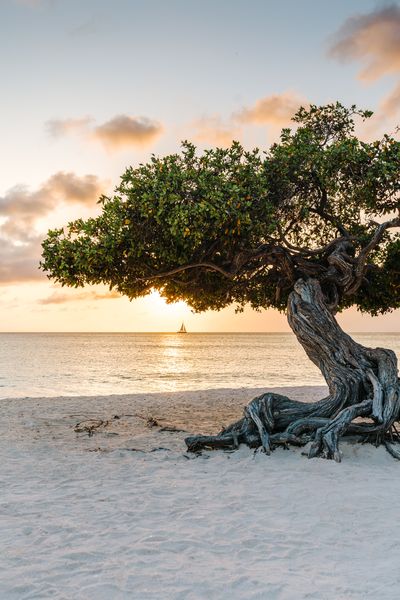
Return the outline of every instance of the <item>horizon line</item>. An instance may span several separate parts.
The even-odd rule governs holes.
[[[141,334],[150,335],[154,334],[157,335],[161,334],[172,335],[182,335],[182,333],[178,331],[0,331],[0,334],[100,334],[116,334],[137,335]],[[183,335],[198,334],[216,335],[221,334],[234,334],[236,335],[243,334],[247,335],[252,334],[256,335],[271,334],[281,334],[296,335],[291,331],[188,331]],[[346,333],[355,334],[374,334],[399,335],[400,331],[349,331]]]

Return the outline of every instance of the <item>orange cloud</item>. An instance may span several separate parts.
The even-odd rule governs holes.
[[[238,140],[241,138],[243,125],[249,124],[266,125],[277,128],[290,125],[291,119],[301,106],[307,106],[309,103],[301,96],[291,92],[267,96],[259,100],[251,107],[246,107],[239,111],[234,113],[225,121],[218,115],[208,117],[204,117],[194,122],[193,124],[197,131],[194,135],[196,139],[221,146],[229,146],[233,140]]]
[[[336,40],[332,45],[329,52],[331,56],[343,61],[358,60],[365,64],[359,74],[360,78],[366,80],[374,80],[387,74],[400,72],[400,7],[394,4],[374,11],[370,14],[354,16],[346,21],[336,34]]]
[[[56,304],[62,304],[70,302],[81,301],[106,300],[121,298],[121,295],[117,292],[112,290],[108,292],[104,293],[99,292],[92,290],[87,291],[77,292],[76,291],[70,294],[61,292],[55,292],[49,296],[39,300],[38,303],[43,305]]]
[[[93,136],[108,146],[115,148],[132,145],[144,145],[150,143],[161,134],[162,128],[160,124],[145,117],[132,117],[125,115],[119,115],[101,125],[96,127],[93,132]]]
[[[210,117],[204,117],[196,121],[194,124],[197,130],[194,137],[198,140],[225,147],[230,146],[233,140],[237,140],[240,138],[241,132],[238,128],[233,126],[232,123],[224,124],[221,118],[218,115]]]
[[[267,96],[257,101],[253,107],[243,109],[235,115],[236,119],[244,123],[267,124],[282,126],[288,125],[291,119],[300,107],[309,104],[305,99],[292,92],[284,93]]]
[[[122,114],[114,117],[105,123],[98,125],[94,125],[94,119],[90,116],[74,119],[54,119],[46,122],[45,126],[49,133],[54,137],[59,137],[72,134],[79,134],[83,135],[88,139],[92,139],[101,143],[109,149],[117,149],[130,146],[143,146],[151,143],[162,133],[163,129],[161,124],[146,117],[133,117]]]
[[[400,82],[382,101],[380,105],[380,111],[385,115],[390,116],[394,116],[400,113]]]

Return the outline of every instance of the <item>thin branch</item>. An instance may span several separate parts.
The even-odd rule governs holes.
[[[206,268],[220,273],[229,279],[233,279],[236,273],[228,271],[219,266],[212,263],[204,262],[197,263],[192,263],[185,265],[180,266],[165,272],[152,274],[148,277],[142,278],[139,280],[157,279],[170,276],[187,270],[199,268]]]
[[[320,208],[312,209],[314,208],[309,208],[309,212],[316,214],[327,221],[334,225],[342,236],[348,238],[350,237],[348,232],[339,220],[322,209]]]
[[[336,238],[323,247],[315,249],[306,249],[297,247],[290,243],[286,238],[279,224],[277,224],[280,239],[287,247],[289,249],[302,255],[312,256],[324,254],[333,248],[337,245],[343,242],[350,241],[357,241],[358,238],[354,236],[350,236],[347,234],[341,237]]]
[[[400,216],[397,217],[378,225],[368,244],[361,250],[357,258],[356,257],[357,265],[355,271],[355,277],[354,282],[351,287],[346,290],[346,295],[350,295],[357,291],[362,283],[365,273],[369,254],[375,249],[382,239],[383,236],[387,229],[391,228],[400,227]]]
[[[367,256],[378,244],[381,240],[385,231],[390,228],[400,227],[400,215],[390,220],[378,225],[370,241],[364,249],[360,253],[359,258],[363,256]]]

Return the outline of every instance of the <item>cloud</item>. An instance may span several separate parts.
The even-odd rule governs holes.
[[[90,206],[95,204],[105,187],[105,183],[101,181],[94,175],[85,175],[81,177],[71,172],[58,172],[52,176],[38,189],[32,192],[26,186],[18,185],[10,189],[4,196],[0,197],[0,218],[7,219],[0,227],[0,236],[5,234],[14,239],[25,239],[29,232],[33,230],[36,221],[49,213],[62,203],[67,204],[75,203]]]
[[[400,69],[400,7],[393,4],[364,15],[359,15],[349,18],[335,35],[335,40],[332,44],[329,53],[333,57],[342,61],[350,61],[357,60],[365,64],[359,74],[360,78],[369,81],[375,80],[387,74],[399,73]]]
[[[160,124],[145,117],[132,117],[125,115],[119,115],[99,126],[95,127],[93,133],[94,137],[98,139],[108,146],[115,148],[132,145],[144,145],[150,143],[161,133],[162,129]]]
[[[289,124],[291,119],[300,107],[309,104],[305,99],[294,93],[290,92],[267,96],[259,100],[251,108],[244,108],[233,116],[239,121],[243,123],[268,124],[279,126],[284,126]]]
[[[194,125],[197,130],[195,134],[195,138],[200,141],[204,141],[212,144],[216,144],[222,146],[230,146],[233,140],[238,140],[240,137],[241,131],[231,123],[224,124],[221,118],[217,114],[216,116],[204,117],[194,122]]]
[[[121,295],[117,292],[113,290],[103,293],[92,290],[87,291],[78,292],[74,291],[69,294],[62,292],[55,292],[49,296],[46,297],[39,300],[38,303],[44,305],[57,304],[61,304],[78,301],[87,301],[108,300],[121,298]]]
[[[77,133],[85,133],[88,129],[90,125],[93,121],[92,117],[87,116],[80,118],[75,119],[69,118],[71,119],[50,120],[45,123],[45,127],[50,135],[53,137],[63,137],[61,136]]]
[[[360,79],[367,81],[374,81],[386,75],[400,75],[400,6],[392,4],[366,14],[355,16],[347,20],[335,35],[329,53],[332,57],[342,61],[357,61],[362,65],[359,74]],[[392,119],[400,114],[400,82],[380,102],[377,113],[364,128],[369,136],[377,133],[384,125],[388,118]]]
[[[122,114],[116,116],[100,125],[95,125],[92,117],[88,116],[75,119],[55,119],[47,121],[45,124],[47,131],[54,137],[60,137],[65,135],[76,134],[84,135],[87,139],[91,139],[99,142],[109,149],[117,149],[130,146],[143,146],[151,143],[162,133],[163,129],[162,125],[158,122],[142,116],[134,117]]]
[[[383,99],[380,105],[380,110],[384,115],[393,116],[397,115],[400,111],[400,83],[398,83],[394,89]]]
[[[266,125],[272,128],[279,128],[291,125],[291,119],[301,106],[306,106],[310,103],[299,95],[293,92],[286,92],[284,93],[267,96],[255,102],[253,106],[243,108],[239,111],[232,113],[225,121],[219,115],[207,116],[203,117],[191,124],[197,129],[193,137],[199,140],[209,142],[221,146],[229,146],[233,140],[240,140],[243,132],[243,126],[249,124]]]
[[[0,284],[5,283],[17,283],[41,279],[43,280],[44,276],[39,270],[38,266],[41,253],[41,242],[42,236],[32,236],[24,243],[16,244],[11,241],[0,237]]]
[[[41,241],[43,237],[38,224],[41,220],[59,207],[74,204],[90,207],[94,207],[106,184],[93,175],[85,175],[81,177],[73,173],[59,172],[52,176],[36,190],[32,191],[25,186],[15,186],[0,198],[0,282],[11,282],[26,281],[45,277],[38,269],[41,253]]]
[[[105,182],[99,180],[97,176],[89,174],[82,176],[78,176],[71,172],[58,172],[49,178],[43,188],[44,192],[56,199],[65,201],[69,203],[78,203],[88,205],[95,203],[100,195],[105,186]]]

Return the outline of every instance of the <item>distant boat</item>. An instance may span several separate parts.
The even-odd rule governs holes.
[[[179,329],[177,333],[187,333],[184,323],[183,321],[180,329]]]

